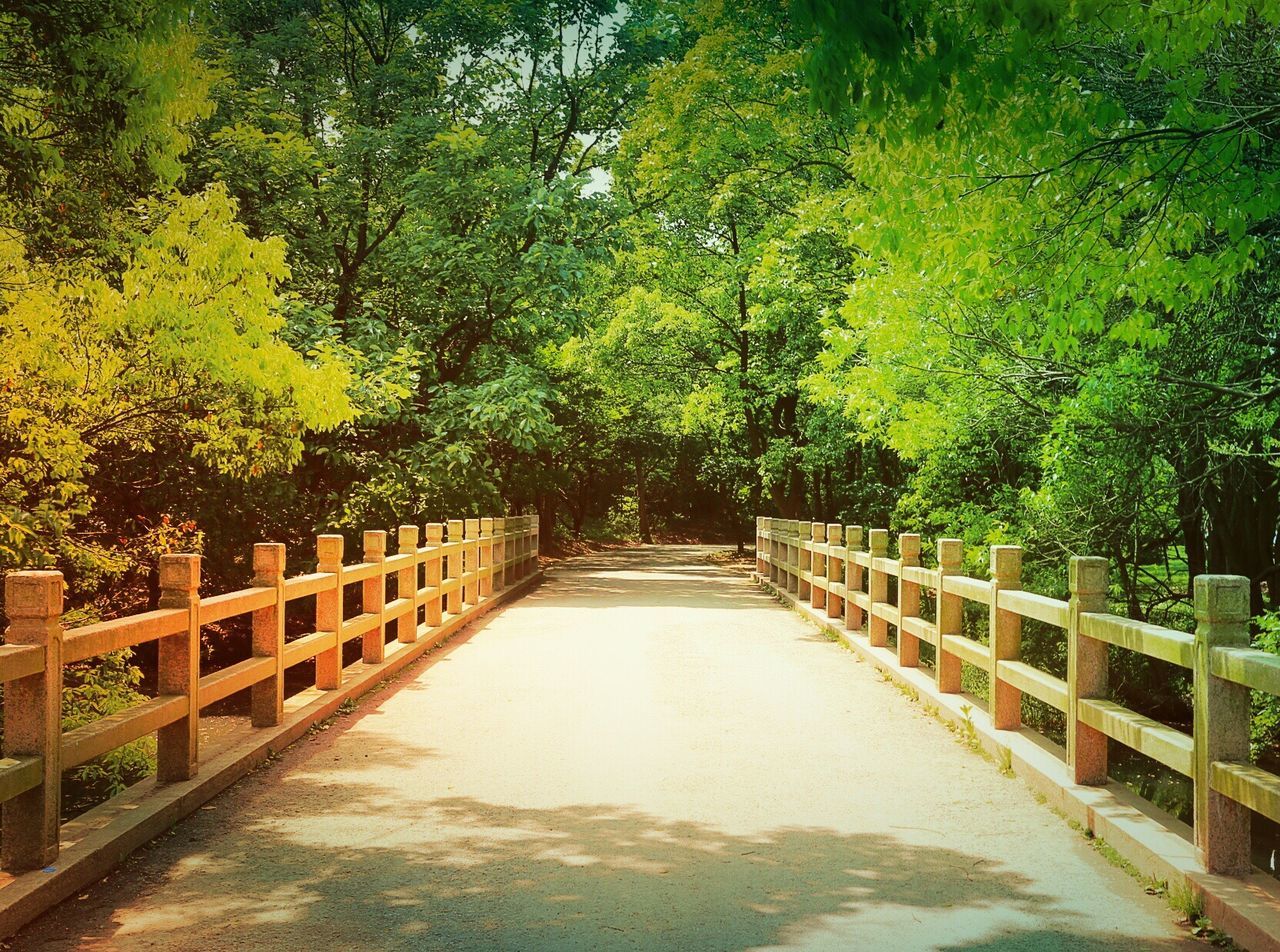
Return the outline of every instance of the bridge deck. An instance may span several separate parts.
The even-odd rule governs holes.
[[[14,948],[291,948],[728,949],[758,948],[1115,950],[1200,948],[1172,923],[1173,914],[1031,797],[1020,781],[1003,777],[868,669],[735,574],[705,564],[700,550],[671,546],[596,556],[560,566],[546,584],[346,716],[230,790],[110,878],[18,935]]]

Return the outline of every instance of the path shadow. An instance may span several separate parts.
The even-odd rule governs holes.
[[[1097,934],[1083,918],[1036,889],[1021,875],[959,850],[915,845],[888,834],[846,834],[819,828],[785,827],[757,835],[732,834],[701,823],[663,818],[615,804],[580,804],[535,810],[459,797],[406,802],[405,789],[366,784],[342,790],[317,777],[291,775],[269,791],[264,785],[246,804],[234,794],[219,799],[215,815],[198,814],[111,886],[99,885],[93,898],[17,937],[13,949],[60,948],[58,935],[80,948],[316,949],[651,949],[864,948],[1170,950],[1180,945]],[[915,929],[914,939],[886,945],[885,916]],[[252,812],[274,799],[288,806],[264,814]],[[857,943],[863,916],[869,922],[866,946]]]
[[[790,948],[1000,950],[1171,951],[1188,943],[1104,932],[1074,903],[991,858],[885,831],[856,833],[815,826],[787,826],[744,832],[693,819],[656,815],[624,803],[574,803],[516,805],[440,791],[427,777],[439,755],[431,723],[401,721],[374,699],[334,723],[329,739],[347,733],[342,750],[326,741],[302,745],[215,799],[112,876],[16,936],[12,949],[59,949],[362,949],[677,950]],[[596,568],[576,560],[525,602],[554,592],[556,608],[579,598],[596,602],[593,586],[619,586],[618,603],[672,605],[672,592],[705,603],[707,583],[727,575],[725,600],[769,607],[771,598],[725,570],[692,564],[680,553],[654,570],[661,580],[615,576],[653,563],[651,553],[632,562],[609,555]],[[429,690],[423,681],[411,680],[387,690]],[[760,769],[788,769],[786,763],[769,763]],[[482,769],[510,770],[497,760]],[[524,779],[507,787],[525,793]]]

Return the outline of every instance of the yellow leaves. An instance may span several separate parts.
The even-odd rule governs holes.
[[[211,116],[215,106],[209,95],[215,76],[197,54],[197,37],[183,25],[172,30],[140,41],[137,48],[138,71],[151,95],[136,96],[125,118],[124,130],[115,143],[117,158],[127,167],[139,152],[153,174],[163,183],[171,184],[178,181],[183,171],[181,159],[192,143],[188,130],[197,120]]]
[[[278,286],[288,273],[281,240],[250,240],[235,217],[235,203],[218,186],[151,208],[159,223],[137,248],[124,269],[118,290],[87,266],[32,266],[24,264],[20,239],[0,232],[0,378],[17,382],[0,400],[0,419],[9,430],[32,438],[21,466],[25,475],[64,470],[72,480],[91,462],[95,448],[125,441],[137,450],[175,439],[223,470],[245,474],[289,464],[298,457],[301,431],[332,427],[352,417],[350,368],[338,352],[321,347],[309,363],[278,336],[284,324]]]

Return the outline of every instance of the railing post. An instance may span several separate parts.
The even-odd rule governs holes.
[[[863,612],[856,599],[862,589],[864,568],[856,561],[856,553],[862,553],[864,545],[864,532],[862,526],[852,525],[845,528],[846,548],[846,603],[845,624],[846,630],[861,630],[863,623]]]
[[[905,573],[900,568],[920,566],[921,537],[913,532],[899,535],[899,552],[900,570],[898,592],[899,621],[897,646],[898,664],[904,667],[919,667],[919,639],[905,631],[901,623],[903,619],[920,617],[921,594],[919,582],[907,581]]]
[[[518,577],[522,579],[527,575],[528,549],[528,516],[520,516],[519,523],[517,570]]]
[[[765,530],[765,517],[756,516],[756,533],[755,548],[756,570],[757,576],[762,577],[766,576],[766,563],[764,558]]]
[[[432,550],[428,552],[425,564],[425,574],[424,585],[429,589],[434,588],[434,594],[429,596],[426,601],[424,622],[428,628],[434,628],[442,624],[443,600],[440,590],[442,579],[443,558],[441,551],[445,526],[440,523],[430,523],[425,526],[426,545]]]
[[[989,611],[989,649],[990,659],[989,678],[992,722],[994,727],[1001,730],[1018,730],[1021,725],[1021,691],[1000,678],[999,661],[1016,660],[1020,657],[1021,616],[998,606],[1000,590],[1021,590],[1022,558],[1022,547],[1009,545],[993,545],[990,550],[991,600]]]
[[[384,566],[386,554],[386,532],[382,530],[368,530],[363,533],[363,547],[362,562],[373,563],[377,566],[377,572],[370,578],[365,579],[362,584],[362,614],[374,614],[379,618],[376,628],[365,632],[362,638],[362,661],[366,664],[380,664],[385,658],[385,624],[383,617],[386,601],[386,578]]]
[[[1069,562],[1068,649],[1068,708],[1067,712],[1068,758],[1075,783],[1085,785],[1106,785],[1108,772],[1108,739],[1105,734],[1082,722],[1079,715],[1079,702],[1083,699],[1105,698],[1108,691],[1108,647],[1106,643],[1085,636],[1081,630],[1081,614],[1105,612],[1108,586],[1108,562],[1104,558],[1075,556]]]
[[[1210,664],[1214,648],[1249,647],[1250,579],[1241,576],[1201,575],[1194,579],[1194,609],[1196,617],[1193,696],[1194,702],[1194,836],[1201,862],[1209,873],[1240,875],[1250,873],[1250,809],[1211,787],[1214,762],[1249,762],[1251,717],[1250,688],[1213,676]]]
[[[490,598],[493,593],[493,552],[494,548],[493,517],[481,517],[480,522],[480,540],[478,563],[480,574],[478,592],[482,600]]]
[[[811,536],[812,538],[812,523],[796,521],[796,535],[798,563],[797,572],[797,596],[800,602],[810,602],[812,597],[811,586],[813,558]]]
[[[275,600],[272,605],[256,610],[252,613],[252,651],[254,657],[274,659],[275,669],[272,677],[255,683],[251,688],[251,722],[254,727],[278,726],[283,717],[284,683],[284,645],[286,600],[285,593],[286,550],[282,543],[258,543],[253,547],[253,586],[275,589]]]
[[[525,567],[527,556],[527,517],[522,515],[517,517],[514,560],[514,566],[518,579],[523,579],[525,572]]]
[[[3,803],[0,830],[0,862],[5,870],[15,873],[48,866],[58,857],[59,845],[61,773],[61,722],[63,629],[60,620],[63,608],[63,573],[55,571],[24,571],[7,574],[5,581],[5,610],[10,622],[4,639],[7,644],[36,646],[43,651],[43,668],[41,672],[6,683],[3,710],[3,756],[16,758],[41,757],[41,783]]]
[[[459,585],[447,594],[445,609],[448,614],[455,615],[461,612],[463,595],[461,582],[463,558],[462,559],[463,519],[447,520],[448,533],[447,538],[450,545],[457,543],[456,552],[447,557],[445,569],[445,579],[451,581],[457,578]]]
[[[887,603],[888,589],[888,576],[882,569],[877,567],[877,560],[888,558],[888,533],[886,529],[871,529],[869,533],[869,551],[871,564],[868,582],[869,600],[868,627],[869,645],[876,647],[886,647],[888,642],[888,622],[875,614],[875,605]]]
[[[513,555],[514,559],[513,566],[517,581],[525,576],[527,553],[527,518],[519,515],[516,519],[516,536],[514,541],[515,549]]]
[[[199,604],[200,556],[192,554],[169,554],[160,556],[159,568],[160,582],[159,608],[164,609],[182,609],[188,612],[188,623],[185,630],[158,640],[157,695],[181,695],[187,698],[186,714],[179,720],[160,728],[157,733],[157,781],[162,782],[182,781],[195,777],[198,768],[200,648]]]
[[[402,643],[412,643],[417,640],[418,626],[418,610],[421,605],[418,584],[418,545],[419,531],[417,525],[401,525],[397,531],[398,554],[414,556],[409,568],[399,569],[397,576],[397,598],[411,598],[414,607],[409,614],[400,616],[397,620],[397,642]]]
[[[493,522],[493,588],[495,592],[501,591],[507,585],[505,565],[506,553],[506,517],[494,517]]]
[[[780,556],[780,548],[779,540],[780,524],[782,520],[770,517],[768,521],[769,534],[768,547],[770,559],[768,570],[768,579],[777,587],[781,572],[779,564]]]
[[[540,549],[540,515],[536,512],[531,515],[530,556],[529,574],[537,572]]]
[[[843,537],[843,527],[839,524],[828,524],[826,528],[826,536],[829,548],[827,560],[827,576],[830,583],[843,583],[845,575],[843,560],[838,556],[831,553],[829,549],[842,547]],[[828,618],[840,618],[845,600],[840,596],[832,593],[829,588],[827,595],[826,604]]]
[[[810,601],[813,609],[825,612],[827,592],[823,582],[827,577],[827,555],[818,549],[826,546],[826,523],[813,522],[810,527],[810,532],[813,549],[811,553],[811,573],[812,583],[810,589]]]
[[[318,653],[316,660],[316,687],[322,690],[336,690],[341,686],[343,667],[342,661],[343,651],[342,628],[344,617],[344,591],[343,576],[344,536],[337,534],[318,535],[317,542],[317,573],[333,574],[333,583],[330,587],[317,593],[315,597],[316,631],[334,632],[335,646]]]
[[[936,614],[938,643],[935,666],[938,690],[942,693],[960,693],[962,678],[962,661],[958,656],[944,649],[944,636],[963,634],[963,596],[946,593],[944,589],[945,577],[949,575],[961,575],[964,551],[962,539],[941,539],[937,541],[938,579]]]
[[[786,588],[787,592],[799,597],[800,589],[799,573],[800,569],[799,529],[800,523],[796,520],[786,520],[786,544],[787,552],[786,565],[787,571]]]
[[[511,569],[514,575],[514,580],[519,581],[524,576],[525,528],[525,520],[523,516],[513,517],[512,562]]]
[[[465,520],[465,538],[463,564],[464,575],[470,576],[470,583],[464,586],[464,593],[463,600],[466,605],[473,606],[479,604],[478,591],[479,576],[478,569],[480,522],[479,518],[470,518]]]

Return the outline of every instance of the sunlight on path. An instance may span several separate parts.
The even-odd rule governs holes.
[[[561,565],[541,589],[494,617],[441,658],[234,788],[118,874],[20,935],[14,948],[609,949],[1199,949],[1172,923],[1172,912],[1103,860],[1015,780],[1005,779],[848,654],[738,576],[702,561],[706,550],[669,546],[592,556]]]

